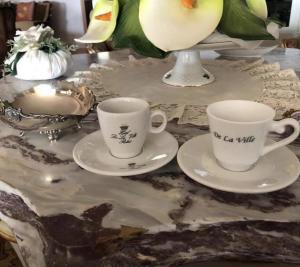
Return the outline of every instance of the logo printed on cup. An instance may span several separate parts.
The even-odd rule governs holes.
[[[120,128],[120,130],[118,134],[113,134],[112,133],[111,138],[119,140],[120,145],[121,144],[125,144],[130,143],[134,140],[133,139],[137,137],[137,133],[133,133],[130,129],[128,125],[121,125]]]

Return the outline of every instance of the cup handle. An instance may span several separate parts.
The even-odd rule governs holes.
[[[288,118],[289,119],[284,119],[280,121],[276,122],[277,121],[273,121],[271,125],[270,131],[275,131],[275,132],[280,134],[284,133],[285,129],[285,126],[291,126],[294,128],[294,132],[288,137],[282,140],[271,145],[265,146],[262,152],[262,156],[263,156],[272,151],[278,148],[282,147],[291,143],[299,136],[300,130],[300,126],[298,121],[294,119]]]
[[[164,112],[160,110],[154,110],[156,111],[152,111],[150,117],[150,132],[156,134],[160,133],[164,131],[167,125],[168,119],[167,121],[167,117],[165,113],[166,112]],[[152,126],[153,118],[155,117],[158,116],[162,117],[163,120],[161,125],[158,127],[154,127]]]

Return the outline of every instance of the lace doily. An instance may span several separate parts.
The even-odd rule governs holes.
[[[248,74],[253,82],[258,82],[262,86],[262,90],[254,100],[268,105],[274,108],[277,113],[276,118],[281,119],[286,112],[290,110],[298,110],[300,106],[300,81],[294,70],[290,69],[281,70],[279,63],[267,64],[262,58],[252,62],[248,62],[244,60],[233,61],[225,60],[204,60],[203,65],[208,68],[217,65],[226,68],[239,75]],[[111,97],[122,96],[127,96],[119,92],[114,92],[105,87],[103,83],[103,74],[110,72],[114,75],[113,71],[128,67],[128,63],[135,67],[144,66],[153,67],[158,61],[153,59],[144,59],[138,60],[131,58],[128,62],[122,62],[110,61],[106,66],[92,64],[89,71],[82,72],[74,74],[77,80],[82,84],[92,89],[98,101],[101,101]],[[172,103],[161,103],[155,101],[150,103],[152,109],[160,109],[166,112],[169,120],[178,119],[178,124],[184,124],[188,123],[201,126],[207,124],[206,108],[208,104],[194,104]],[[165,59],[159,61],[159,64],[169,64],[171,59]],[[119,81],[121,87],[123,81]],[[205,91],[209,88],[203,88]]]

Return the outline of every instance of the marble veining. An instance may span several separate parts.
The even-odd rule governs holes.
[[[222,192],[205,187],[195,183],[182,173],[174,160],[166,166],[151,173],[128,177],[108,177],[95,175],[78,167],[71,158],[72,148],[77,140],[99,126],[95,122],[69,138],[63,138],[55,144],[50,144],[40,135],[29,136],[24,139],[17,136],[15,131],[8,128],[7,137],[5,133],[6,126],[1,125],[0,148],[0,159],[1,179],[7,187],[0,186],[0,208],[2,212],[0,218],[9,223],[25,253],[24,257],[31,261],[35,258],[40,262],[45,261],[46,267],[81,266],[83,261],[87,262],[87,266],[180,266],[184,263],[199,261],[222,259],[232,259],[295,262],[300,262],[300,258],[296,252],[300,244],[300,182],[278,192],[258,195],[244,195]],[[171,122],[167,129],[177,137],[181,144],[191,137],[208,132],[198,127],[187,125],[183,127]],[[29,245],[37,234],[42,241],[44,249],[42,260],[40,251],[33,250]],[[19,226],[19,222],[27,225],[25,233]],[[274,248],[274,243],[281,241],[285,243]],[[283,246],[291,249],[283,251]]]

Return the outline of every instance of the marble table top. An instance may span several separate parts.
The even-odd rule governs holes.
[[[73,75],[77,71],[83,71],[88,69],[93,63],[100,64],[107,64],[110,60],[121,61],[125,61],[129,59],[132,55],[137,58],[141,57],[135,54],[131,51],[127,49],[123,49],[112,52],[104,52],[96,54],[74,54],[71,66],[66,74],[59,79],[65,79]],[[300,78],[300,49],[289,48],[285,49],[281,48],[277,48],[263,57],[267,62],[272,63],[279,62],[282,69],[286,69],[293,68]],[[19,80],[13,77],[8,76],[0,80],[1,91],[8,90],[13,90],[17,92],[21,91],[26,90],[36,84],[41,83],[38,81],[29,81]],[[201,52],[201,59],[222,59],[222,57],[214,51],[207,50]]]
[[[128,55],[132,53],[126,49],[124,50],[116,51],[112,53],[108,52],[105,52],[97,54],[89,55],[83,54],[79,54],[74,56],[74,62],[72,70],[68,74],[68,75],[74,71],[84,70],[88,68],[92,63],[96,63],[103,64],[107,62],[110,59],[121,61],[128,59]],[[284,69],[291,68],[295,70],[300,75],[300,49],[288,48],[286,49],[282,48],[278,48],[263,56],[263,58],[270,63],[279,62],[283,70]],[[201,51],[201,58],[206,59],[215,59],[220,58],[219,54],[213,51],[207,50],[205,51]]]
[[[129,177],[109,177],[92,174],[76,165],[72,157],[72,150],[76,142],[88,134],[98,129],[98,122],[84,122],[82,129],[71,131],[57,142],[49,143],[45,137],[31,132],[21,137],[19,132],[0,123],[0,219],[8,224],[15,236],[24,260],[31,267],[50,267],[143,266],[182,266],[187,263],[217,260],[235,260],[300,263],[300,181],[285,189],[268,194],[252,195],[233,194],[211,189],[193,182],[181,172],[175,160],[166,166],[148,174]],[[119,60],[128,58],[128,51],[121,51],[108,54],[74,56],[74,70],[84,70],[92,63],[105,61],[110,57]],[[279,61],[286,67],[293,67],[300,72],[300,50],[285,50],[277,49],[265,58],[270,62]],[[204,128],[188,125],[181,126],[171,121],[167,130],[172,133],[181,144],[193,137],[208,132]],[[25,88],[28,83],[9,78],[0,82],[0,90],[9,84],[12,89]],[[298,144],[289,146],[300,158],[300,150]],[[213,58],[217,56],[214,52],[206,51],[204,57]]]

